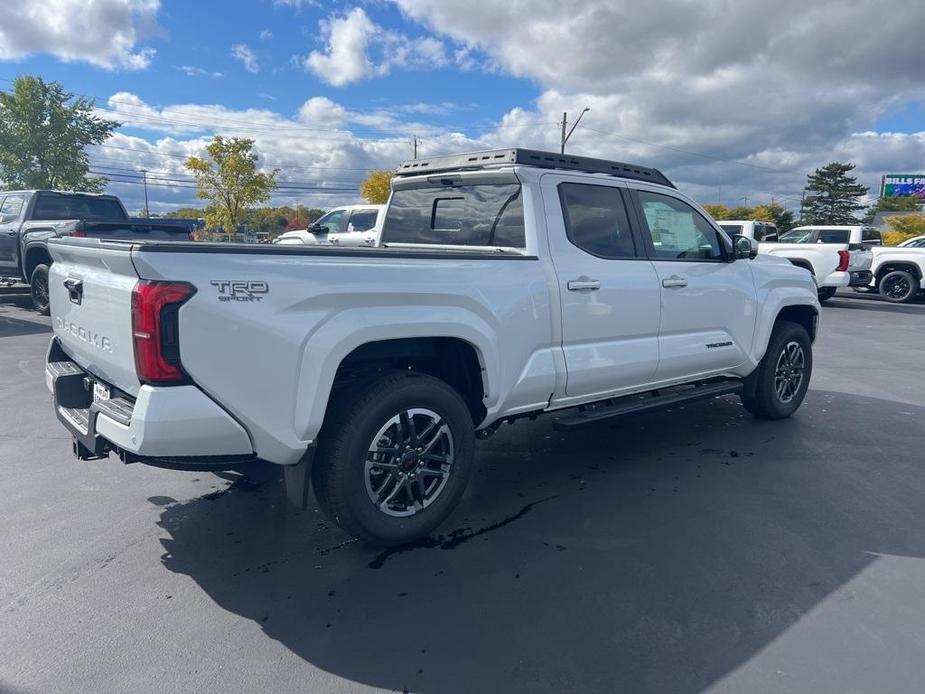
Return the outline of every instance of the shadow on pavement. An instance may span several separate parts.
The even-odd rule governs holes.
[[[205,497],[164,506],[159,524],[169,533],[162,562],[169,570],[189,576],[221,607],[256,622],[268,636],[319,668],[366,685],[416,691],[600,691],[699,692],[750,659],[882,553],[925,556],[925,520],[920,462],[904,453],[919,446],[924,407],[812,390],[804,408],[791,420],[769,423],[748,418],[736,399],[728,398],[618,421],[569,434],[553,432],[548,418],[502,428],[495,437],[478,445],[478,470],[466,500],[428,546],[389,553],[354,542],[325,522],[318,511],[288,511],[279,479],[257,484],[242,478]],[[867,412],[877,412],[877,427],[847,432],[841,422],[864,421]]]
[[[35,334],[51,332],[51,327],[47,324],[15,318],[0,315],[0,338]]]

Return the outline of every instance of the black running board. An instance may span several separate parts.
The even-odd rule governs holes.
[[[724,395],[740,393],[744,382],[735,380],[724,381],[682,386],[669,389],[663,389],[657,394],[649,393],[616,398],[588,408],[569,416],[559,418],[553,421],[553,428],[559,431],[568,431],[584,425],[612,418],[645,412]]]

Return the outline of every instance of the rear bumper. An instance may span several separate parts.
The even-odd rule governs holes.
[[[852,271],[849,273],[849,282],[848,286],[853,287],[861,287],[869,285],[872,282],[873,276],[871,271],[866,270],[864,271]]]
[[[126,462],[142,461],[157,464],[160,459],[169,466],[195,468],[180,462],[200,460],[202,469],[222,469],[225,462],[237,464],[246,459],[254,459],[254,452],[248,434],[232,417],[195,386],[152,387],[142,386],[136,398],[114,392],[109,399],[94,397],[94,383],[103,383],[70,359],[53,337],[46,357],[46,385],[53,395],[56,415],[83,448],[83,457],[103,457],[111,450],[118,452]]]

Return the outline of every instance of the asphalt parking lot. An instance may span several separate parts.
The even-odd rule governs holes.
[[[25,294],[3,293],[0,301],[0,692],[366,691],[372,689],[444,692],[700,692],[920,692],[925,678],[925,363],[925,305],[893,306],[874,298],[838,297],[825,306],[811,392],[796,417],[779,423],[753,420],[733,397],[637,417],[566,434],[554,432],[548,419],[506,427],[479,447],[479,469],[465,501],[433,541],[405,551],[383,552],[349,540],[313,510],[298,513],[285,507],[281,482],[159,470],[111,461],[78,463],[71,457],[69,437],[53,416],[43,374],[49,322],[29,311]]]

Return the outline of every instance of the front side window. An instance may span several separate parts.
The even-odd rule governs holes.
[[[654,249],[654,259],[659,260],[686,260],[715,261],[724,259],[723,248],[718,232],[692,207],[684,202],[670,196],[639,190],[638,194]]]
[[[813,234],[813,230],[801,229],[796,229],[785,233],[779,237],[779,241],[783,243],[807,243],[811,242]]]
[[[630,228],[623,198],[619,189],[605,186],[564,183],[559,186],[559,190],[567,236],[574,245],[595,256],[606,258],[627,258],[636,256],[636,251]]]
[[[348,231],[361,232],[369,231],[375,227],[376,221],[378,214],[378,210],[374,209],[362,209],[353,211],[350,218]]]
[[[10,214],[18,216],[24,204],[24,197],[20,195],[11,195],[6,197],[0,209],[0,215],[6,215]]]
[[[522,193],[520,184],[484,184],[434,187],[394,190],[383,227],[382,240],[383,244],[394,243],[507,247],[522,248],[526,246]]]
[[[335,210],[323,216],[316,221],[311,226],[315,228],[326,228],[326,233],[339,233],[343,231],[347,215],[346,210]]]

